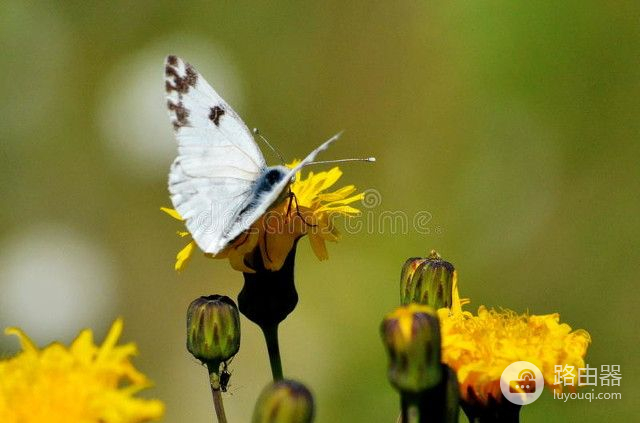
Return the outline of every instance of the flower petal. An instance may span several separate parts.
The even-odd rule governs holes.
[[[37,353],[38,349],[33,342],[21,329],[13,327],[9,327],[4,330],[6,335],[14,335],[18,337],[23,352],[30,354]]]
[[[181,221],[185,221],[184,220],[181,216],[175,209],[163,207],[160,207],[160,210],[166,213],[170,216],[177,220]]]
[[[176,257],[175,268],[176,271],[180,271],[183,270],[191,257],[196,246],[195,242],[191,241],[179,252]]]
[[[310,234],[309,238],[312,249],[317,258],[322,261],[329,259],[328,253],[324,239],[318,235]]]

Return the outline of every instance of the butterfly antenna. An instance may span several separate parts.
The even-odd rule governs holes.
[[[253,133],[261,139],[278,157],[283,165],[285,164],[285,161],[281,153],[269,143],[265,137],[261,134],[258,128],[253,128]]]
[[[366,158],[355,158],[343,159],[331,160],[315,161],[305,164],[305,166],[311,165],[322,164],[336,163],[349,162],[359,161],[363,162],[367,162],[371,163],[376,162],[376,158],[374,157],[370,157]]]

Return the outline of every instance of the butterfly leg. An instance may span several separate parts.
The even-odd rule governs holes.
[[[267,239],[268,230],[265,230],[263,237],[264,241],[264,250],[266,257],[269,262],[272,262],[272,259],[270,258],[268,246]]]
[[[291,210],[293,199],[294,197],[295,199],[295,195],[289,188],[288,197],[289,202],[288,204],[286,213],[287,219],[289,218]]]
[[[299,206],[296,195],[291,191],[289,193],[289,204],[287,212],[287,216],[289,216],[289,214],[291,207],[292,202],[295,202],[295,207],[297,216],[308,226],[311,227],[315,227],[319,226],[316,224],[312,224],[306,221],[306,220],[299,210]]]

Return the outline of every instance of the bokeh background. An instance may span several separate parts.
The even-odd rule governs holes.
[[[185,309],[198,295],[220,293],[236,298],[243,279],[224,262],[196,256],[182,275],[173,271],[173,260],[184,242],[174,235],[181,225],[158,210],[170,204],[166,187],[167,171],[176,149],[163,101],[163,57],[172,52],[193,63],[252,127],[256,126],[289,158],[300,157],[340,129],[346,133],[323,158],[378,156],[376,165],[345,164],[343,182],[380,192],[380,205],[363,210],[375,222],[383,212],[430,213],[424,230],[363,230],[330,247],[330,261],[317,262],[307,241],[301,241],[297,261],[298,308],[281,327],[284,373],[307,383],[317,396],[317,422],[396,421],[398,401],[385,376],[386,359],[377,333],[381,317],[397,305],[399,271],[404,259],[436,249],[459,268],[462,295],[472,299],[472,310],[481,304],[539,314],[557,312],[573,327],[588,329],[594,340],[586,361],[592,366],[620,363],[623,375],[621,388],[596,388],[597,392],[623,392],[622,400],[554,402],[549,393],[523,411],[524,421],[633,421],[638,411],[638,291],[640,83],[640,4],[636,1],[492,2],[245,2],[233,4],[206,2],[25,2],[8,0],[0,5],[1,176],[0,181],[0,326],[17,325],[30,332],[41,346],[56,339],[69,342],[82,327],[94,327],[100,340],[116,315],[125,317],[124,339],[136,341],[141,352],[136,362],[156,383],[147,394],[167,401],[166,422],[210,422],[213,415],[205,372],[184,349]],[[243,319],[243,346],[232,366],[233,375],[226,405],[231,422],[249,421],[253,402],[271,374],[259,331]],[[15,339],[0,336],[0,351],[6,355],[18,350]]]

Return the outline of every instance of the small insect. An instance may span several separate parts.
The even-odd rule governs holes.
[[[219,380],[221,392],[227,392],[228,390],[229,382],[232,374],[229,370],[229,366],[233,360],[234,356],[228,360],[223,362],[221,365],[222,371],[221,369]]]
[[[224,366],[222,371],[220,375],[220,387],[222,391],[223,392],[227,392],[228,388],[228,385],[231,377],[231,373],[228,370],[227,363],[224,363]]]
[[[173,206],[185,221],[186,226],[198,246],[206,253],[217,254],[248,228],[273,205],[287,195],[286,189],[296,174],[302,167],[312,164],[358,160],[373,162],[375,158],[314,162],[316,155],[338,139],[339,134],[334,136],[307,155],[298,165],[291,169],[282,165],[268,166],[250,131],[238,115],[191,65],[173,55],[166,58],[165,67],[165,86],[168,109],[178,144],[178,155],[171,166],[168,184]]]

